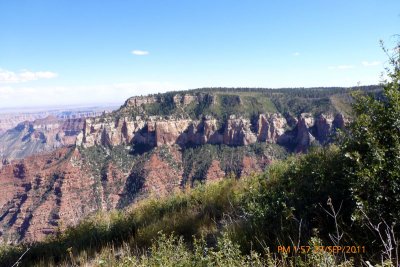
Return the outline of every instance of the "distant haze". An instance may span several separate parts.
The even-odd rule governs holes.
[[[70,111],[74,112],[78,111],[82,112],[86,111],[90,112],[97,111],[109,110],[109,111],[118,109],[122,104],[116,103],[98,103],[100,104],[84,105],[85,104],[77,105],[72,104],[68,105],[48,105],[34,106],[30,106],[18,107],[20,106],[12,107],[0,107],[0,114],[9,114],[28,113],[51,112],[65,112]]]

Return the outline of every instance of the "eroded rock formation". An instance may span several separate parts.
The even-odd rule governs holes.
[[[85,120],[85,125],[82,132],[77,139],[77,146],[90,147],[96,145],[108,146],[127,145],[138,143],[153,146],[171,145],[176,144],[183,146],[190,144],[200,145],[205,144],[223,144],[235,146],[248,145],[257,142],[277,143],[283,145],[292,144],[296,151],[305,151],[316,140],[322,144],[329,142],[332,135],[336,129],[342,129],[346,122],[343,115],[322,114],[314,118],[311,114],[303,113],[297,118],[290,118],[293,126],[288,125],[286,118],[278,113],[259,114],[256,125],[252,125],[250,120],[242,117],[230,116],[224,123],[220,123],[215,119],[209,116],[205,116],[200,120],[181,119],[173,118],[166,119],[162,117],[151,116],[146,119],[125,117],[116,118],[106,121],[98,118]]]
[[[259,141],[263,142],[276,143],[280,137],[284,134],[287,127],[287,121],[282,115],[275,113],[271,114],[262,114],[259,116],[258,123],[258,127],[257,136]]]

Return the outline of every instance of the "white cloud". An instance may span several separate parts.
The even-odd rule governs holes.
[[[49,79],[54,78],[58,76],[58,74],[50,71],[43,71],[35,72],[27,70],[23,70],[19,72],[15,72],[7,70],[1,69],[0,70],[0,83],[16,83],[32,81],[40,79]]]
[[[292,55],[298,57],[296,56],[300,56],[300,53],[299,52],[296,52],[292,53]]]
[[[144,56],[149,54],[149,52],[144,50],[133,50],[131,53],[138,56]]]
[[[341,70],[352,69],[355,67],[352,65],[339,65],[337,66],[331,66],[327,68],[332,69],[337,69]]]
[[[381,62],[379,61],[362,61],[362,65],[366,67],[369,67],[381,65]]]

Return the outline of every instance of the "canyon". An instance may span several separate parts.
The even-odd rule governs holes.
[[[0,158],[9,161],[15,159],[21,159],[31,155],[49,152],[58,148],[75,144],[77,135],[81,132],[84,123],[84,119],[59,119],[53,116],[49,116],[43,119],[37,119],[32,122],[28,122],[28,121],[20,123],[14,128],[5,132],[4,134],[0,136]]]
[[[104,113],[110,112],[115,107],[92,107],[88,108],[60,109],[37,111],[31,111],[27,112],[23,110],[19,112],[13,109],[13,113],[0,113],[0,158],[2,162],[17,159],[21,159],[31,155],[42,153],[50,152],[58,148],[75,144],[76,136],[81,132],[85,118],[100,116]]]
[[[50,116],[55,117],[59,119],[74,119],[92,117],[100,116],[104,111],[109,112],[119,107],[112,105],[105,105],[103,106],[81,107],[70,108],[72,107],[56,108],[36,108],[27,109],[29,108],[19,109],[15,108],[3,109],[0,108],[0,135],[4,134],[6,131],[11,129],[15,127],[20,123],[25,122],[32,122],[38,119],[43,119]]]
[[[0,151],[3,156],[0,166],[0,241],[6,243],[32,242],[42,240],[49,234],[56,234],[77,223],[83,218],[100,210],[122,209],[141,199],[166,195],[199,182],[214,181],[229,176],[239,177],[262,171],[272,162],[292,152],[305,154],[310,146],[329,144],[337,130],[345,127],[350,119],[339,112],[284,114],[273,108],[267,108],[263,105],[250,116],[242,110],[249,110],[247,105],[264,99],[232,94],[228,96],[201,92],[192,94],[184,93],[130,98],[116,111],[89,118],[63,119],[52,117],[21,123],[0,138]]]

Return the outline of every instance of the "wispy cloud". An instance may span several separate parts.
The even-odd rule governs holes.
[[[343,70],[356,68],[352,65],[338,65],[336,66],[331,66],[327,67],[330,69],[334,69]]]
[[[377,66],[381,65],[381,62],[379,61],[363,61],[361,62],[363,66],[368,67]]]
[[[293,55],[291,56],[296,56],[294,57],[300,56],[300,52],[295,52],[291,54]]]
[[[23,70],[19,72],[15,72],[7,70],[1,69],[0,70],[0,83],[16,83],[32,81],[40,79],[49,79],[54,78],[58,76],[58,74],[50,71],[43,71],[35,72],[27,70]]]
[[[149,52],[144,50],[133,50],[131,53],[138,56],[144,56],[149,54]]]

